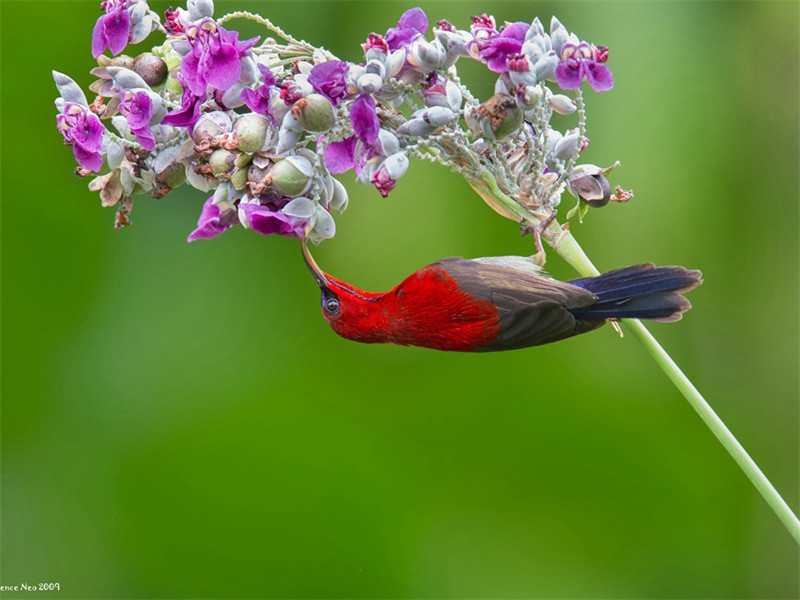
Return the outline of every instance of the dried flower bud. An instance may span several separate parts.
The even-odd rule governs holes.
[[[465,112],[465,120],[469,128],[477,135],[482,135],[492,139],[502,139],[511,135],[519,129],[523,120],[523,114],[513,97],[506,94],[496,94],[478,107],[469,107]]]
[[[595,208],[605,206],[611,198],[611,188],[609,183],[604,174],[609,172],[619,165],[619,161],[608,168],[601,168],[594,165],[580,165],[575,168],[568,182],[568,189],[575,196],[585,201],[587,205]]]
[[[248,113],[239,118],[235,124],[233,133],[239,149],[245,152],[252,153],[261,149],[266,139],[269,122],[264,116],[253,113]]]
[[[143,53],[134,60],[133,67],[133,71],[139,75],[145,82],[148,86],[153,87],[159,85],[165,81],[168,75],[168,69],[165,61],[151,53]]]

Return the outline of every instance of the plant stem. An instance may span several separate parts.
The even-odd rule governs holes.
[[[736,462],[795,540],[800,544],[800,520],[727,427],[688,378],[640,321],[636,319],[622,319],[623,324],[644,347]],[[571,233],[553,220],[548,226],[543,236],[558,254],[565,260],[582,276],[596,276],[600,274]],[[491,174],[482,172],[479,180],[469,180],[472,186],[486,202],[501,214],[511,213],[537,226],[539,222],[524,207],[502,192]],[[498,204],[503,208],[503,212],[497,209]]]

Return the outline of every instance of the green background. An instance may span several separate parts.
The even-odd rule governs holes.
[[[317,597],[658,598],[798,598],[798,548],[746,478],[633,338],[618,339],[611,328],[549,346],[493,355],[463,355],[400,347],[359,345],[336,337],[320,316],[318,292],[301,261],[297,242],[233,229],[216,240],[185,244],[206,196],[184,188],[161,200],[138,199],[128,231],[112,231],[113,216],[73,173],[74,159],[55,128],[53,67],[86,85],[91,81],[90,31],[99,13],[97,2],[1,2],[2,23],[2,555],[0,586],[60,582],[59,598]],[[611,182],[636,191],[634,201],[594,211],[573,231],[601,271],[647,260],[703,269],[705,284],[690,294],[694,307],[681,322],[650,327],[797,511],[798,498],[798,2],[420,2],[433,21],[444,17],[465,28],[470,15],[490,10],[502,21],[559,18],[584,39],[610,46],[614,91],[588,95],[590,145],[584,160],[601,165],[622,161]],[[424,264],[448,255],[531,254],[531,240],[485,206],[455,174],[416,161],[387,201],[345,175],[352,207],[337,219],[338,236],[315,251],[322,268],[366,290],[387,289]],[[216,14],[244,7],[270,17],[288,31],[354,61],[368,32],[385,31],[412,2],[254,2],[218,3]],[[464,77],[483,99],[491,93],[492,79],[480,68],[464,66]],[[547,266],[559,279],[576,276],[554,253]]]

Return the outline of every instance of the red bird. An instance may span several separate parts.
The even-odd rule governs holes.
[[[669,322],[678,320],[691,305],[681,294],[701,284],[701,272],[676,266],[654,268],[653,264],[641,264],[608,272],[602,275],[562,282],[549,278],[528,258],[513,256],[471,259],[448,258],[432,263],[415,272],[389,292],[379,293],[365,292],[323,273],[303,243],[304,259],[321,290],[323,315],[336,333],[345,338],[366,343],[390,343],[425,347],[439,350],[482,352],[516,349],[553,342],[599,328],[608,320],[638,318]]]

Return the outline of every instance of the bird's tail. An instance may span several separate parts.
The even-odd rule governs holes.
[[[568,282],[594,293],[599,300],[593,305],[570,310],[575,317],[583,320],[602,319],[637,318],[668,322],[676,321],[692,306],[682,294],[698,286],[702,281],[700,271],[674,266],[656,268],[651,262],[611,271],[596,277],[581,278]]]

